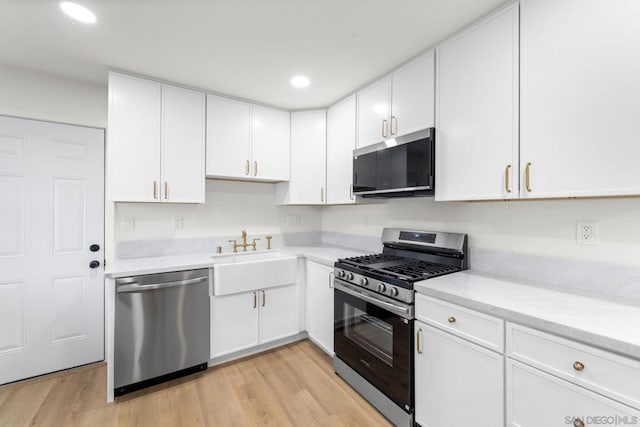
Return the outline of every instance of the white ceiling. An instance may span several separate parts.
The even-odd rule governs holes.
[[[0,61],[106,85],[106,69],[115,68],[291,109],[326,106],[392,69],[504,2],[504,0],[76,0],[95,12],[99,22],[90,26],[73,21],[60,11],[56,0],[0,0]],[[307,74],[313,83],[301,91],[290,87],[289,80],[296,73]]]

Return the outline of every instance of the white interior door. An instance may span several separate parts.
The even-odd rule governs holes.
[[[104,356],[104,286],[102,265],[104,257],[104,130],[4,117],[0,117],[0,247],[0,384],[101,360]],[[92,260],[99,262],[97,268],[89,268]],[[90,251],[90,245],[99,245],[95,252]]]

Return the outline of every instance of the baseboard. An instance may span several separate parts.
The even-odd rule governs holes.
[[[277,340],[233,353],[217,357],[209,360],[208,365],[209,367],[218,365],[242,358],[260,353],[295,342],[309,338],[307,332],[303,331],[295,335]]]

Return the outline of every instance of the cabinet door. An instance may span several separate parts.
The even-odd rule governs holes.
[[[299,332],[298,303],[298,288],[297,284],[260,290],[260,343],[264,343],[294,335]]]
[[[333,339],[334,341],[334,307],[333,268],[316,263],[307,261],[306,266],[306,319],[307,331],[311,340],[324,350],[328,354],[333,356],[334,352]]]
[[[638,423],[630,421],[635,417],[636,420],[640,419],[640,412],[595,393],[591,392],[521,363],[507,359],[507,426],[530,427],[572,425],[582,425],[574,419],[579,418],[585,426],[599,424],[595,421],[590,422],[589,420],[605,419],[617,416],[619,420],[627,420],[626,424],[632,425]]]
[[[522,91],[521,190],[524,197],[565,197],[627,195],[640,195],[638,120],[640,116],[640,26],[637,21],[640,14],[640,2],[629,0],[592,0],[587,2],[578,0],[523,0],[522,5]],[[526,188],[526,165],[530,168],[530,186]]]
[[[291,178],[289,184],[289,204],[324,204],[326,199],[326,110],[310,111],[291,113]]]
[[[238,178],[248,178],[250,174],[251,117],[251,104],[213,95],[207,95],[207,151],[206,172],[207,176]]]
[[[109,73],[109,98],[107,143],[109,175],[108,182],[112,201],[150,202],[159,201],[160,192],[161,138],[161,83],[115,73]]]
[[[456,426],[481,426],[492,427],[504,425],[504,356],[429,326],[416,320],[415,325],[416,336],[415,365],[415,406],[416,422],[425,427]]]
[[[252,110],[252,153],[251,176],[258,179],[272,181],[288,181],[290,176],[290,113],[253,105]]]
[[[389,137],[389,130],[388,126],[389,114],[390,80],[387,78],[365,89],[357,94],[358,112],[358,147],[362,147],[383,141],[385,138]]]
[[[356,97],[352,95],[327,110],[326,171],[326,204],[351,204],[356,203],[352,185],[353,167],[353,151],[356,147]]]
[[[430,53],[410,64],[392,76],[392,100],[389,132],[391,136],[400,136],[434,126],[435,118],[434,110],[435,100],[435,73],[434,52]]]
[[[235,352],[258,345],[259,341],[259,311],[258,290],[244,293],[212,297],[211,318],[211,358]]]
[[[518,159],[518,5],[514,4],[492,16],[437,48],[436,95],[436,200],[463,200],[506,199],[518,197]]]
[[[162,185],[161,198],[162,202],[205,203],[205,97],[204,93],[166,85],[162,85]]]

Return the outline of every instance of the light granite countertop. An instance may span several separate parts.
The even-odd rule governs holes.
[[[417,283],[416,292],[498,317],[516,323],[638,359],[640,359],[640,307],[606,299],[558,290],[470,271],[447,275]]]
[[[230,253],[218,254],[204,253],[206,254],[192,254],[133,258],[118,260],[107,265],[105,272],[105,278],[112,279],[123,277],[159,273],[173,271],[179,271],[214,267],[217,258],[235,254]],[[368,252],[328,245],[318,245],[316,246],[286,246],[272,249],[272,253],[278,251],[300,257],[305,257],[309,260],[333,267],[334,262],[339,258],[363,255]],[[268,252],[266,251],[247,252],[250,253]]]

